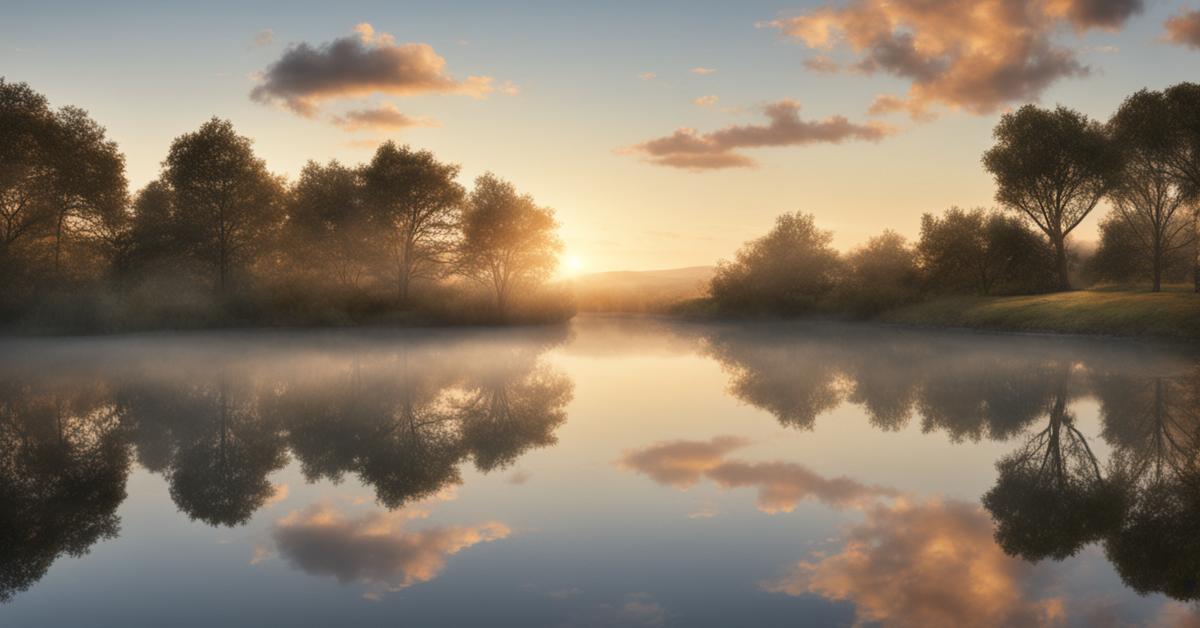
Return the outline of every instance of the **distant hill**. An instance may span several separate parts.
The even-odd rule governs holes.
[[[646,271],[614,271],[581,275],[571,282],[575,290],[578,306],[581,311],[620,311],[643,312],[659,310],[674,303],[703,296],[706,292],[708,283],[715,271],[714,266],[694,266],[682,268]]]

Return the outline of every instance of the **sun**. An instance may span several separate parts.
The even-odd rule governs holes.
[[[563,259],[564,270],[567,275],[574,275],[579,273],[583,266],[583,261],[577,255],[569,255]]]

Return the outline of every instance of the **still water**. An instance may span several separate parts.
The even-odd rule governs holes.
[[[1186,349],[1113,341],[977,335],[824,324],[705,325],[590,316],[561,329],[190,333],[89,338],[0,340],[0,626],[769,626],[877,624],[903,626],[1030,625],[1179,625],[1198,621],[1193,604],[1200,592],[1200,359]]]

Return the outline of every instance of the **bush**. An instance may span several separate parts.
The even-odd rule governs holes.
[[[917,267],[915,253],[902,236],[889,230],[848,254],[843,265],[844,271],[838,286],[838,303],[841,308],[858,315],[867,316],[877,314],[887,309],[913,302],[920,296],[921,277]]]
[[[815,311],[833,290],[840,264],[837,254],[831,246],[832,234],[817,228],[812,215],[796,213],[781,215],[769,234],[745,244],[738,252],[734,262],[720,261],[709,291],[720,311],[733,313],[801,314]]]

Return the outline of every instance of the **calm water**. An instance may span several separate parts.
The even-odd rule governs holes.
[[[1161,625],[1193,622],[1200,582],[1200,359],[1184,350],[1114,342],[936,333],[831,325],[702,326],[631,319],[583,318],[564,330],[392,332],[346,331],[193,334],[0,341],[0,625],[5,626],[559,626],[1032,625]]]

